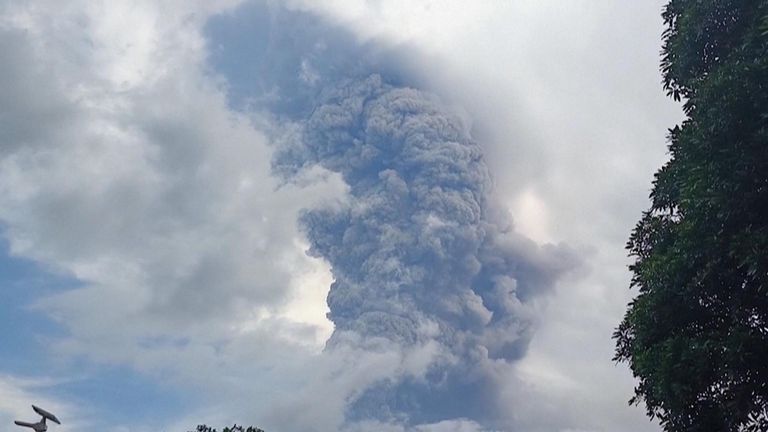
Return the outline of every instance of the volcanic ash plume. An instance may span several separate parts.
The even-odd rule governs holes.
[[[341,207],[311,209],[300,220],[311,245],[310,254],[328,260],[335,280],[328,295],[329,315],[336,328],[325,350],[332,352],[351,346],[369,351],[431,347],[427,367],[419,373],[406,373],[382,379],[350,398],[346,416],[352,421],[375,419],[409,426],[466,417],[486,426],[498,423],[497,384],[510,363],[524,355],[535,324],[535,299],[550,289],[559,275],[573,265],[573,257],[564,247],[540,246],[513,231],[508,216],[494,205],[491,180],[481,147],[473,140],[461,119],[444,109],[436,98],[417,90],[387,85],[377,74],[358,81],[350,81],[326,92],[304,125],[299,143],[276,154],[275,171],[285,173],[317,165],[340,174],[349,187],[349,197]]]

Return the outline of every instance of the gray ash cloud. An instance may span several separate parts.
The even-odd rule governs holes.
[[[509,216],[495,203],[491,177],[480,145],[474,141],[461,118],[447,110],[435,96],[415,89],[388,85],[376,74],[360,79],[345,79],[332,88],[326,88],[294,143],[276,154],[275,171],[286,175],[317,164],[341,175],[350,188],[346,205],[306,210],[299,221],[311,245],[309,254],[329,261],[334,279],[328,295],[329,317],[336,326],[326,350],[345,344],[410,347],[435,342],[442,348],[423,376],[403,376],[385,380],[361,392],[347,409],[350,420],[376,419],[411,424],[432,423],[451,418],[469,418],[490,425],[498,415],[497,396],[498,376],[503,368],[524,355],[536,323],[535,299],[550,290],[559,276],[574,265],[574,257],[566,247],[536,244],[513,230]]]
[[[500,391],[510,376],[513,363],[524,356],[536,328],[538,300],[552,289],[559,277],[577,264],[576,256],[565,246],[539,245],[514,230],[510,215],[497,201],[482,145],[472,138],[469,125],[436,96],[417,88],[430,77],[415,60],[419,53],[409,48],[370,41],[358,44],[354,36],[310,14],[262,2],[250,2],[236,14],[212,21],[208,29],[220,44],[212,49],[211,64],[230,81],[233,106],[252,108],[270,117],[275,125],[274,174],[286,182],[306,180],[302,172],[320,167],[339,174],[350,189],[344,202],[306,210],[298,221],[310,245],[309,253],[330,263],[334,280],[327,299],[335,329],[326,346],[327,359],[359,354],[358,373],[368,367],[365,353],[400,356],[399,365],[387,364],[389,373],[371,370],[372,379],[355,388],[331,394],[336,386],[327,384],[328,398],[339,397],[346,401],[345,419],[351,430],[365,430],[372,420],[409,429],[465,418],[485,427],[504,428],[504,412],[515,408],[500,406]]]

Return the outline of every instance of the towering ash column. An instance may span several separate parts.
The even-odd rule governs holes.
[[[480,146],[473,140],[461,119],[447,111],[435,97],[417,90],[388,85],[376,74],[363,79],[346,81],[325,90],[304,127],[298,144],[278,153],[274,162],[280,172],[316,164],[341,174],[349,188],[349,200],[340,207],[307,210],[300,221],[311,244],[310,253],[329,261],[335,280],[328,295],[329,317],[337,326],[326,350],[349,344],[375,350],[395,346],[404,348],[433,344],[438,347],[424,376],[408,376],[381,381],[352,400],[348,414],[351,420],[370,418],[416,424],[460,417],[473,419],[483,424],[494,424],[498,375],[526,350],[535,320],[532,299],[550,289],[558,275],[571,266],[572,258],[567,250],[552,246],[540,247],[512,230],[510,217],[494,203],[491,178]]]

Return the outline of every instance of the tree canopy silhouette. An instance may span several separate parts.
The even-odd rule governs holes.
[[[768,431],[768,55],[768,0],[672,0],[665,6],[661,70],[665,89],[671,97],[684,102],[685,120],[670,131],[669,160],[656,174],[651,195],[651,208],[645,212],[632,233],[627,248],[634,259],[631,285],[639,291],[614,335],[617,361],[628,363],[639,382],[631,403],[645,402],[649,416],[658,418],[666,431]]]
[[[240,425],[235,424],[231,427],[227,427],[223,428],[222,432],[266,432],[258,427],[249,426],[246,428]],[[195,430],[195,432],[217,432],[216,429],[206,425],[198,425]]]

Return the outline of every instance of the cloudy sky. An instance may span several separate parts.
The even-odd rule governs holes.
[[[680,107],[663,96],[658,69],[663,1],[529,0],[308,0],[0,1],[0,320],[0,429],[11,429],[13,419],[32,419],[31,402],[61,417],[60,431],[185,431],[199,424],[256,424],[271,432],[382,431],[646,432],[659,430],[638,407],[626,406],[634,384],[626,366],[613,364],[611,335],[631,296],[624,243],[646,203],[653,173],[666,159],[665,131],[681,119]]]

